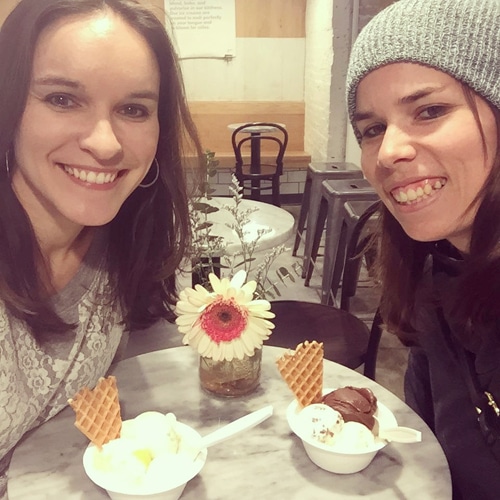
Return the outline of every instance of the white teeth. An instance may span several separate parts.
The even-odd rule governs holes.
[[[417,195],[416,191],[410,188],[407,192],[408,201],[413,201],[417,199]]]
[[[417,187],[416,189],[410,188],[406,191],[404,191],[401,189],[392,193],[392,195],[396,202],[403,204],[406,203],[419,202],[431,195],[432,195],[434,191],[441,189],[446,183],[446,178],[441,180],[436,180],[433,185],[427,182],[422,186]]]
[[[92,184],[100,184],[98,185],[106,184],[112,182],[117,178],[117,174],[107,173],[101,172],[97,173],[93,171],[87,171],[63,165],[65,172],[84,182]]]

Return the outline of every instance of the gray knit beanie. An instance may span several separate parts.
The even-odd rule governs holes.
[[[352,49],[346,83],[348,113],[352,124],[357,88],[363,77],[373,70],[387,64],[398,62],[409,62],[420,63],[440,70],[465,83],[496,107],[500,109],[500,0],[399,0],[382,11],[372,19],[360,33]],[[361,140],[359,132],[353,124],[357,140]]]

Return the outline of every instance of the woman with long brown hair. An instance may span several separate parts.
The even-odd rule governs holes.
[[[24,433],[56,414],[83,385],[93,387],[100,376],[105,374],[130,329],[146,327],[161,318],[172,318],[176,298],[175,273],[188,246],[190,234],[182,146],[190,143],[202,160],[201,150],[185,101],[176,56],[162,23],[148,10],[134,0],[21,0],[0,29],[0,497],[5,491],[5,476],[9,453]]]
[[[437,435],[449,461],[454,487],[454,498],[497,498],[500,487],[500,104],[500,2],[495,0],[401,0],[384,9],[362,30],[352,50],[347,80],[347,93],[350,118],[362,152],[362,170],[383,201],[380,217],[378,273],[382,289],[381,312],[387,328],[411,346],[405,381],[406,401],[422,416]]]

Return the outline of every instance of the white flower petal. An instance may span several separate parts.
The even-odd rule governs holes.
[[[230,282],[230,286],[233,288],[242,288],[246,278],[246,271],[244,270],[239,270],[233,277]]]
[[[268,301],[264,299],[257,299],[252,301],[252,307],[255,307],[256,309],[267,310],[271,310],[271,303]]]
[[[242,360],[245,354],[244,344],[242,342],[236,341],[237,342],[233,341],[232,346],[234,350],[235,357]]]
[[[253,293],[255,292],[257,285],[257,284],[254,280],[250,281],[243,286],[242,289],[245,293],[251,295],[253,298]]]

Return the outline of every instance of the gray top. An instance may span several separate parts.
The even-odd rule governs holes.
[[[93,387],[100,376],[105,374],[112,362],[121,340],[123,329],[121,309],[112,297],[107,273],[104,268],[104,251],[106,244],[106,232],[99,230],[78,272],[70,282],[54,299],[54,307],[64,320],[77,323],[77,328],[40,345],[33,339],[26,324],[11,315],[0,300],[0,499],[6,494],[6,473],[10,457],[10,452],[24,434],[54,416],[67,405],[67,401],[83,386]]]

